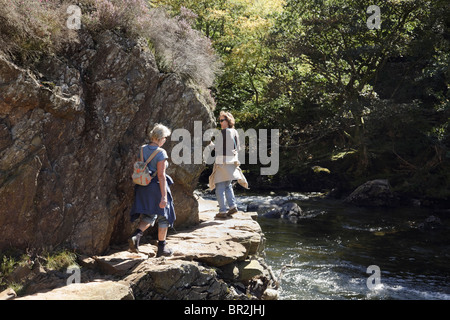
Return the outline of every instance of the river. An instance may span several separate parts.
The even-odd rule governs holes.
[[[347,206],[336,200],[327,200],[312,194],[297,194],[292,197],[307,215],[296,223],[292,223],[285,219],[272,219],[259,215],[258,220],[265,235],[265,259],[281,282],[280,299],[289,300],[312,299],[316,300],[331,299],[389,299],[450,300],[450,220],[449,213],[437,213],[432,210],[418,207],[389,209],[381,208],[371,209]],[[249,203],[263,199],[269,199],[273,196],[244,196],[237,196],[240,209],[245,210]],[[442,220],[440,226],[431,230],[423,230],[418,226],[432,215]]]

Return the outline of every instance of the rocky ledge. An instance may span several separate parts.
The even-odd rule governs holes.
[[[217,202],[199,198],[200,223],[194,227],[169,234],[167,241],[174,252],[173,256],[156,258],[156,241],[152,240],[145,241],[140,247],[140,253],[129,253],[126,245],[112,249],[104,256],[81,256],[79,260],[80,268],[80,283],[70,283],[70,274],[39,272],[35,275],[28,286],[26,295],[14,299],[41,300],[86,300],[143,299],[150,300],[173,299],[205,300],[222,299],[278,299],[278,284],[269,267],[266,266],[260,255],[263,249],[264,237],[259,225],[255,220],[258,214],[249,212],[237,212],[232,219],[219,220],[214,218],[217,208]],[[8,291],[8,297],[11,298],[15,295]]]

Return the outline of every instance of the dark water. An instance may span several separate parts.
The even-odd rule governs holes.
[[[258,220],[266,237],[265,252],[266,261],[272,268],[275,275],[281,277],[280,299],[429,299],[450,300],[450,214],[432,212],[429,208],[367,209],[343,206],[339,201],[325,200],[301,194],[296,201],[306,214],[306,218],[299,220],[298,224],[290,223],[284,219],[270,219],[260,216]],[[439,217],[442,223],[439,228],[424,231],[418,226],[431,215]],[[367,273],[367,268],[373,265],[378,266],[380,273],[379,284],[370,279],[368,288],[367,280],[377,274]],[[240,205],[244,206],[251,201],[253,197],[238,197]]]

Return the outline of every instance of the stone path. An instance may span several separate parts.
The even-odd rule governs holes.
[[[42,300],[53,299],[103,299],[108,300],[121,299],[216,299],[255,298],[248,288],[257,286],[257,298],[267,297],[264,292],[271,293],[271,298],[275,298],[270,286],[274,281],[258,255],[264,239],[262,231],[256,220],[258,214],[238,211],[231,219],[215,219],[214,216],[217,212],[217,202],[199,198],[199,225],[170,234],[166,240],[174,252],[173,256],[156,258],[156,240],[140,245],[140,253],[131,253],[124,247],[102,256],[85,257],[80,260],[81,272],[93,272],[97,277],[91,275],[89,281],[76,284],[60,284],[57,288],[44,292],[40,292],[15,299],[37,299]]]

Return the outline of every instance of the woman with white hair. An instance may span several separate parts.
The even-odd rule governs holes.
[[[158,220],[158,248],[157,257],[162,256],[169,256],[173,253],[166,245],[166,239],[168,227],[172,226],[176,218],[170,186],[174,181],[165,173],[168,166],[168,154],[162,147],[171,133],[170,129],[161,124],[156,124],[151,131],[149,135],[151,143],[142,147],[143,157],[145,162],[157,149],[159,151],[148,164],[149,171],[157,173],[157,178],[152,178],[151,182],[146,186],[136,185],[134,203],[130,213],[132,223],[140,217],[141,218],[138,227],[129,240],[130,250],[138,253],[139,243],[144,231],[149,227],[154,225]]]

